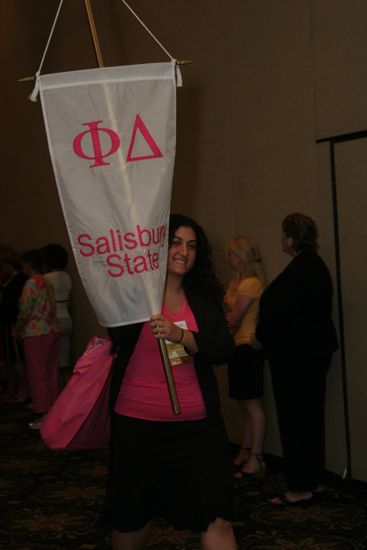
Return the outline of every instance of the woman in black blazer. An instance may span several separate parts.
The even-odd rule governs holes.
[[[320,480],[324,465],[324,414],[326,377],[333,353],[338,347],[336,332],[331,318],[332,302],[332,282],[328,268],[317,253],[317,229],[313,220],[304,214],[295,213],[287,216],[282,223],[282,246],[284,251],[292,256],[292,260],[282,273],[267,287],[260,301],[259,322],[256,332],[257,341],[261,342],[270,365],[274,395],[277,409],[281,441],[284,455],[287,489],[283,497],[272,499],[271,504],[305,506],[313,503],[320,486]]]

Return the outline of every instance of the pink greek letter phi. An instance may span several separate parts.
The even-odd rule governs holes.
[[[98,127],[98,125],[104,121],[100,120],[99,121],[89,122],[82,124],[89,127],[89,129],[77,135],[73,141],[73,149],[76,155],[84,159],[90,160],[94,160],[94,164],[91,164],[90,168],[111,164],[102,160],[116,152],[120,145],[120,139],[117,133],[108,128]],[[82,150],[83,138],[89,134],[90,134],[93,151],[93,156],[88,155]],[[102,150],[102,146],[100,138],[100,132],[107,134],[111,142],[110,149],[104,153]]]

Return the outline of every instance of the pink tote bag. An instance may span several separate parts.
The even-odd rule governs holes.
[[[75,365],[72,375],[67,385],[52,406],[42,423],[40,430],[42,439],[50,449],[59,450],[92,449],[108,447],[110,431],[109,391],[111,369],[115,356],[111,354],[111,341],[107,338],[93,337],[86,349]]]

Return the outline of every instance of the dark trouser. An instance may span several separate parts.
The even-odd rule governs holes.
[[[314,490],[319,485],[324,466],[324,415],[327,371],[331,361],[331,355],[304,360],[270,361],[273,389],[277,409],[280,434],[285,464],[285,472],[288,489],[295,492],[308,491]]]

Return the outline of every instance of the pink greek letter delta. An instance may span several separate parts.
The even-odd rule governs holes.
[[[136,115],[131,139],[127,155],[127,162],[150,159],[155,158],[162,158],[163,156],[158,146],[149,132],[146,127],[140,116]],[[153,155],[148,155],[132,157],[132,153],[133,151],[138,129],[145,139],[151,150]]]

